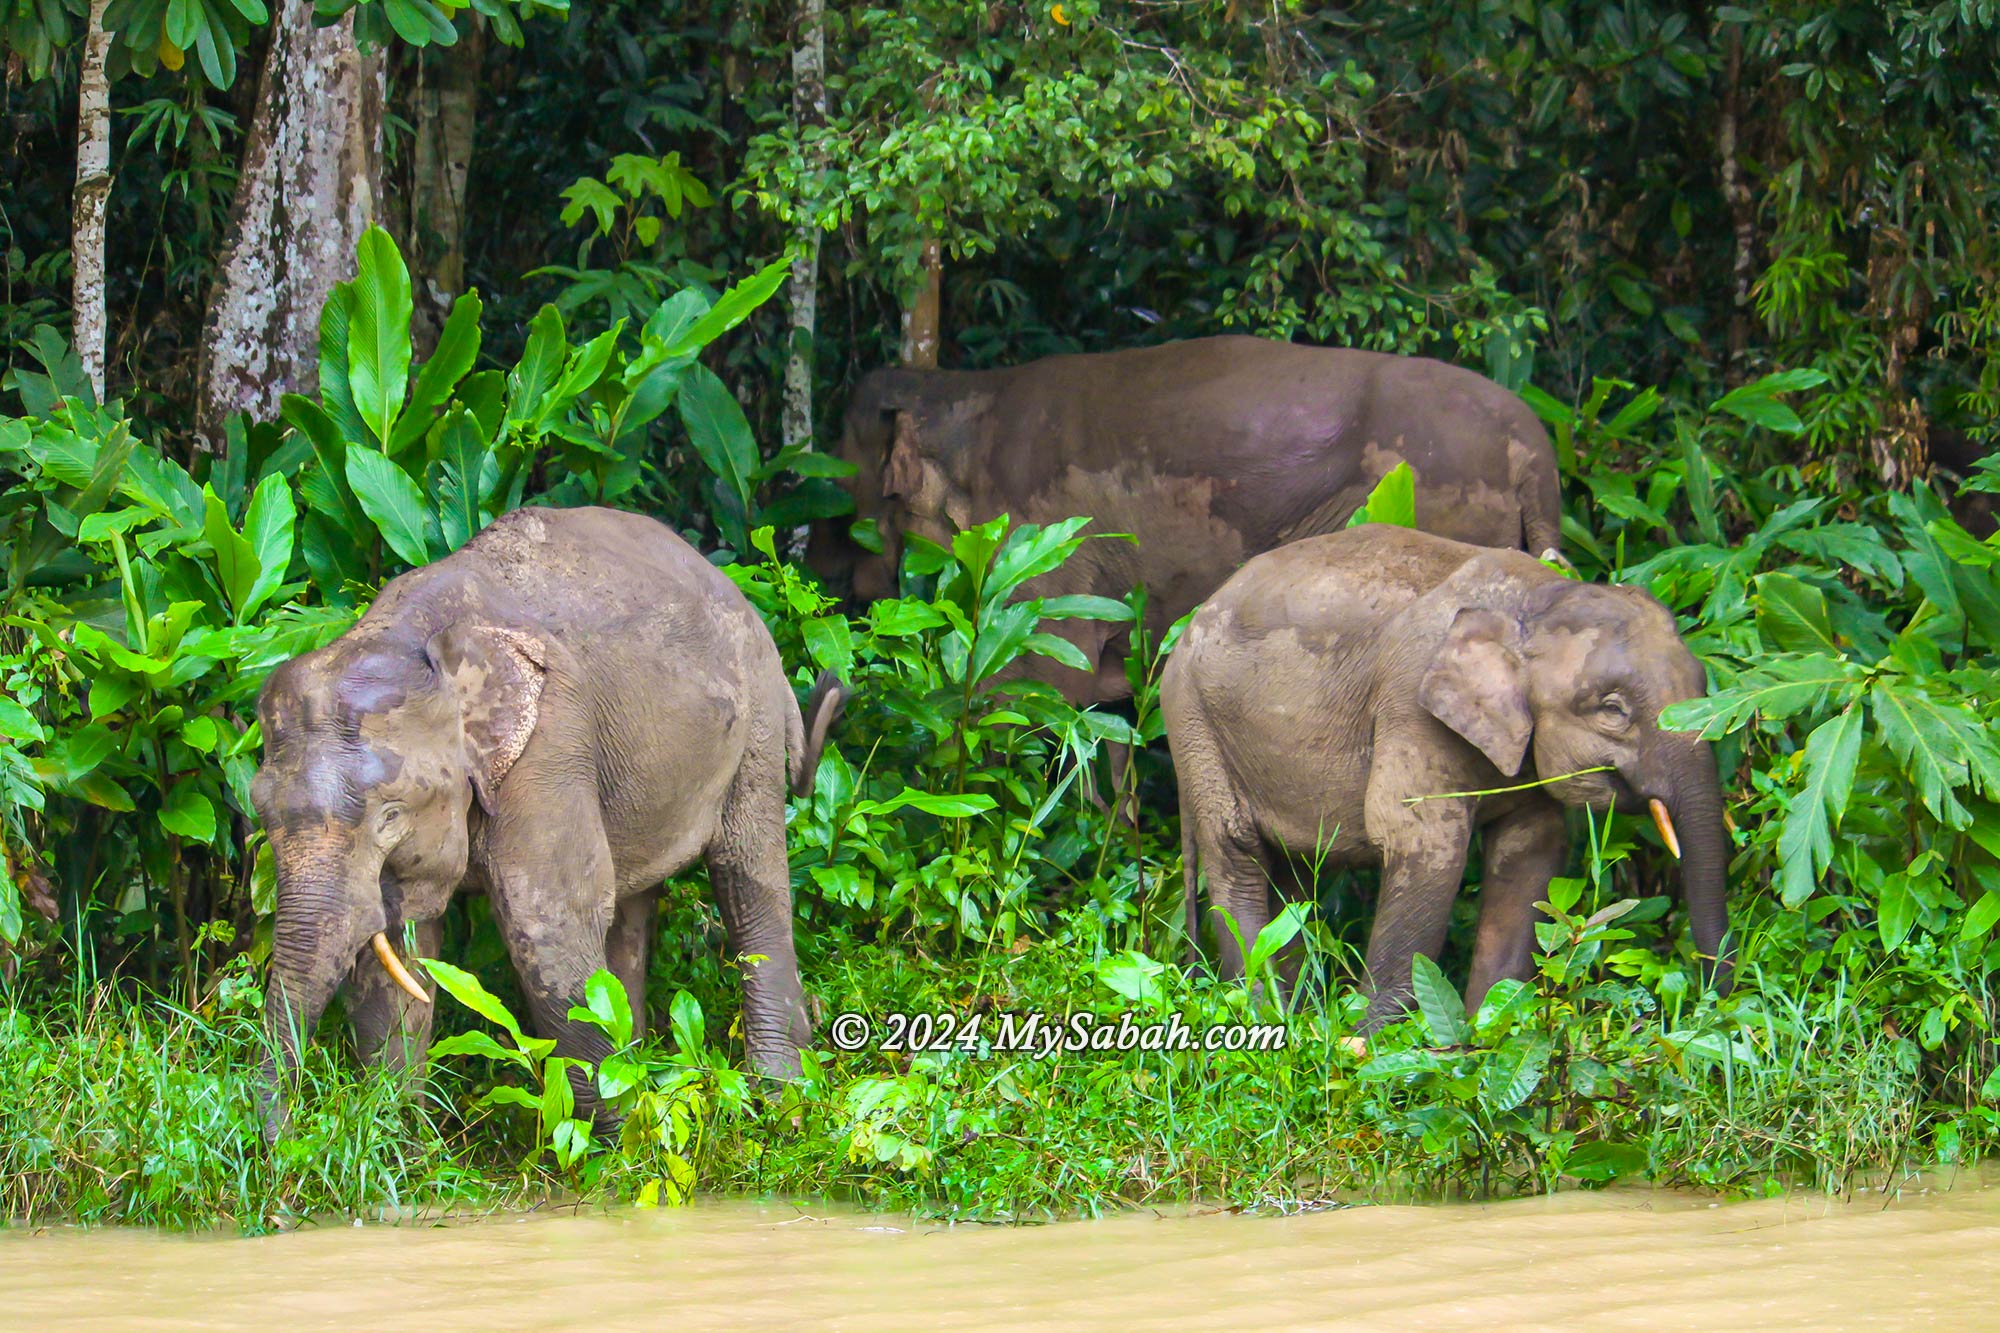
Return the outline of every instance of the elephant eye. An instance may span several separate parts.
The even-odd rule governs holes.
[[[387,803],[380,808],[375,819],[376,832],[379,837],[390,837],[401,831],[404,821],[404,809],[399,803]]]
[[[1630,707],[1621,695],[1612,693],[1603,697],[1599,704],[1599,712],[1609,719],[1620,723],[1630,720]]]

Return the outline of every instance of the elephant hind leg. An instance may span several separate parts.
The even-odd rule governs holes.
[[[635,1039],[647,1030],[646,988],[655,932],[659,890],[655,888],[624,898],[618,903],[606,943],[606,966],[623,984],[633,1018]]]
[[[767,774],[754,754],[745,763],[725,798],[719,830],[706,851],[707,866],[728,937],[729,950],[741,969],[747,1063],[759,1073],[787,1081],[800,1071],[799,1050],[810,1038],[795,950],[781,767]]]

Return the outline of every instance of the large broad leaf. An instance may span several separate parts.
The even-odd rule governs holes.
[[[1552,1049],[1552,1037],[1545,1032],[1523,1032],[1510,1037],[1487,1061],[1480,1074],[1479,1100],[1487,1111],[1497,1113],[1512,1110],[1526,1101],[1540,1083]]]
[[[1830,863],[1833,851],[1832,835],[1847,807],[1862,738],[1862,711],[1857,703],[1817,727],[1808,738],[1804,751],[1805,783],[1787,812],[1779,843],[1779,879],[1784,905],[1794,908],[1813,894],[1818,876]]]
[[[447,550],[455,550],[483,528],[486,521],[484,504],[497,477],[497,466],[477,419],[465,407],[455,406],[448,415],[441,432],[440,453],[442,480],[438,493],[440,525]]]
[[[773,295],[790,274],[790,256],[774,262],[756,274],[726,291],[706,313],[679,332],[664,348],[664,355],[669,358],[695,352],[734,327]]]
[[[319,383],[320,403],[341,440],[365,440],[367,428],[355,406],[349,372],[349,351],[355,295],[353,282],[335,284],[322,308],[319,339],[320,373]]]
[[[183,780],[172,788],[159,814],[160,823],[169,832],[188,840],[206,843],[212,841],[216,832],[217,822],[213,805],[191,781]]]
[[[567,347],[561,313],[552,305],[544,305],[531,322],[526,347],[508,382],[506,420],[511,425],[521,425],[538,414],[543,398],[554,384],[562,366]]]
[[[358,245],[358,273],[354,280],[348,350],[348,375],[356,410],[371,433],[386,448],[394,438],[394,427],[408,395],[411,356],[410,331],[412,300],[408,270],[392,238],[379,227],[369,227]]]
[[[679,411],[698,456],[748,514],[751,495],[751,477],[757,465],[757,453],[750,427],[740,405],[725,384],[711,371],[699,364],[689,366],[677,399]]]
[[[224,504],[211,488],[203,487],[207,514],[202,536],[213,550],[217,576],[240,625],[248,614],[247,606],[260,572],[256,553],[251,544],[231,527]]]
[[[1778,400],[1777,394],[1819,386],[1826,381],[1826,375],[1818,370],[1802,369],[1771,374],[1731,391],[1713,404],[1714,409],[1728,413],[1751,424],[1785,434],[1799,434],[1804,428],[1802,421],[1792,409]]]
[[[492,996],[472,974],[452,965],[428,958],[417,959],[440,988],[466,1007],[506,1031],[515,1041],[517,1046],[526,1046],[520,1026],[502,1002]]]
[[[973,794],[957,796],[920,792],[906,786],[898,795],[883,801],[865,801],[857,803],[851,813],[851,817],[891,813],[906,807],[943,817],[966,817],[996,808],[993,797],[982,794]]]
[[[482,304],[476,291],[458,296],[440,333],[435,351],[419,370],[408,404],[396,426],[390,452],[398,453],[423,437],[433,422],[432,411],[449,400],[452,390],[470,370],[477,356],[482,338],[479,324]]]
[[[586,1008],[583,1016],[593,1019],[609,1039],[614,1049],[621,1049],[631,1042],[633,1030],[633,1016],[624,987],[615,975],[604,969],[598,969],[585,983]],[[581,1018],[572,1008],[571,1018]]]
[[[1773,571],[1756,577],[1756,625],[1766,644],[1781,651],[1839,655],[1840,649],[1833,632],[1825,593],[1791,574]]]
[[[1348,527],[1369,523],[1415,528],[1414,497],[1414,474],[1408,463],[1398,462],[1375,484],[1366,503],[1349,520]]]
[[[307,472],[300,486],[308,502],[308,514],[334,524],[356,541],[367,541],[373,528],[347,480],[346,461],[347,443],[334,419],[320,405],[299,395],[287,394],[281,400],[281,418],[309,441],[315,466]]]
[[[1412,958],[1412,984],[1414,996],[1426,1022],[1434,1046],[1457,1046],[1469,1041],[1470,1033],[1462,1000],[1433,960],[1419,952]]]
[[[425,539],[426,506],[416,483],[398,465],[368,446],[353,444],[347,449],[346,476],[360,505],[392,551],[410,566],[422,565],[430,558]]]
[[[296,514],[290,486],[284,476],[273,473],[260,482],[253,494],[245,519],[244,538],[255,554],[258,570],[241,612],[243,619],[253,615],[283,583],[293,555]]]

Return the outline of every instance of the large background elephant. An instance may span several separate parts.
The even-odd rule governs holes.
[[[422,1056],[432,1010],[393,949],[406,921],[434,949],[437,919],[462,884],[486,890],[539,1030],[565,1054],[595,1059],[607,1053],[600,1033],[565,1017],[591,973],[607,966],[622,979],[641,1022],[655,901],[662,879],[705,857],[733,951],[743,963],[744,1028],[751,1065],[774,1076],[794,1075],[806,1026],[794,949],[785,834],[785,789],[807,790],[841,689],[825,676],[809,702],[809,734],[768,630],[732,583],[661,523],[605,509],[525,509],[504,515],[451,556],[392,580],[357,626],[327,647],[285,663],[268,680],[258,707],[266,753],[252,793],[274,853],[278,881],[269,1011],[274,1061],[287,1069],[343,978],[360,1049],[398,1063]],[[283,1123],[283,1099],[273,1101],[271,1128]]]
[[[1439,953],[1476,828],[1485,846],[1480,915],[1467,999],[1474,1006],[1495,979],[1529,975],[1536,907],[1569,853],[1562,806],[1652,810],[1671,849],[1679,853],[1697,952],[1721,963],[1726,926],[1725,875],[1730,846],[1714,759],[1706,742],[1658,727],[1662,708],[1704,692],[1704,671],[1679,638],[1671,612],[1641,589],[1574,582],[1522,553],[1481,549],[1405,529],[1372,525],[1283,547],[1249,563],[1198,611],[1164,673],[1162,706],[1179,779],[1190,927],[1199,882],[1249,942],[1268,919],[1271,886],[1290,884],[1287,863],[1304,857],[1328,868],[1381,865],[1383,874],[1366,962],[1373,993],[1365,1029],[1371,1031],[1407,1007],[1412,955]],[[1242,967],[1235,939],[1217,922],[1223,965],[1233,975]],[[1561,777],[1548,785],[1484,797],[1462,795]]]
[[[1138,542],[1096,541],[1028,591],[1043,596],[1085,592],[1120,599],[1141,582],[1148,590],[1148,622],[1157,637],[1254,555],[1297,539],[1340,529],[1397,461],[1408,462],[1416,476],[1416,521],[1423,529],[1478,544],[1541,551],[1560,548],[1558,471],[1543,428],[1521,399],[1476,373],[1428,359],[1304,346],[1245,336],[1224,336],[1107,353],[1053,357],[1011,369],[971,372],[881,370],[864,377],[850,403],[840,449],[858,472],[848,480],[859,520],[875,520],[884,542],[881,554],[868,554],[850,540],[846,517],[816,527],[809,562],[834,587],[864,601],[894,594],[904,531],[943,541],[953,530],[1003,514],[1039,524],[1088,515],[1096,533],[1133,533]],[[1087,674],[1035,657],[1028,674],[1050,681],[1080,705],[1128,695],[1121,626],[1071,619],[1053,627],[1076,642],[1096,668]]]

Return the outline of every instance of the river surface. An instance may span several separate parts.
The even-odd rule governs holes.
[[[0,1327],[31,1329],[455,1330],[812,1327],[864,1330],[1003,1328],[1331,1327],[1365,1329],[2000,1328],[2000,1175],[1941,1177],[1904,1188],[1891,1203],[1872,1193],[1845,1202],[1811,1194],[1725,1205],[1687,1194],[1626,1190],[1474,1205],[1358,1207],[1286,1217],[1187,1212],[1030,1227],[951,1226],[831,1208],[712,1202],[677,1211],[562,1211],[430,1225],[325,1225],[263,1238],[178,1237],[130,1229],[0,1231]]]

